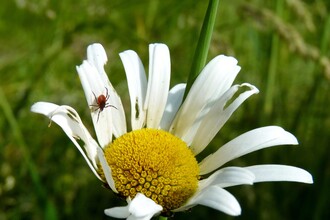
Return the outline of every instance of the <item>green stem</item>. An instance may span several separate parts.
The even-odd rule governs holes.
[[[190,73],[188,77],[187,83],[185,91],[184,98],[186,97],[193,83],[205,65],[206,64],[207,56],[209,49],[210,44],[214,26],[216,18],[218,6],[219,4],[219,0],[210,0],[204,20],[200,35],[197,46],[195,52],[191,68]]]
[[[159,220],[167,220],[167,217],[161,216],[159,216]]]

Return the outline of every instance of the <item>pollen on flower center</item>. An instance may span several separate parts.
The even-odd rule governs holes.
[[[139,192],[150,198],[163,207],[163,212],[167,212],[183,205],[195,192],[197,188],[199,169],[197,162],[193,154],[185,142],[169,133],[161,130],[151,129],[141,129],[125,134],[106,147],[104,151],[106,159],[111,169],[116,188],[121,196],[133,198]]]

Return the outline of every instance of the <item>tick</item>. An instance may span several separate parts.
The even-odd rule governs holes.
[[[98,122],[100,114],[104,109],[105,108],[110,107],[114,107],[112,108],[118,109],[114,106],[109,104],[108,101],[110,97],[109,93],[108,95],[108,90],[109,89],[105,88],[106,90],[106,94],[104,95],[102,94],[97,97],[93,91],[92,92],[94,96],[96,105],[90,105],[91,107],[95,107],[94,111],[95,111],[99,110],[98,114],[97,121]]]

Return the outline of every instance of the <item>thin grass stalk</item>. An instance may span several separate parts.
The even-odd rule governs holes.
[[[185,91],[184,98],[186,97],[193,83],[205,65],[207,60],[207,57],[211,40],[214,26],[216,18],[219,2],[219,0],[210,0],[204,20],[199,38],[192,63],[190,73],[188,77],[187,83]]]
[[[278,64],[279,52],[280,41],[278,33],[272,36],[271,50],[269,66],[268,70],[268,74],[266,84],[265,97],[264,108],[264,112],[266,116],[266,119],[270,117],[273,112],[274,100],[275,95],[274,93],[276,86],[276,76]],[[283,13],[283,7],[284,1],[282,0],[278,0],[276,3],[276,13],[280,18]]]

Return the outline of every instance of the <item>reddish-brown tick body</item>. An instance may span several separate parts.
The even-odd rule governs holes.
[[[103,94],[99,96],[98,96],[97,100],[97,104],[101,112],[102,111],[104,111],[102,110],[106,107],[107,103],[109,97],[108,96],[104,96]]]
[[[94,92],[93,93],[95,99],[96,105],[91,105],[89,106],[95,107],[97,108],[93,111],[99,110],[98,115],[97,121],[99,120],[99,116],[100,114],[104,109],[105,108],[109,107],[113,107],[117,109],[115,106],[111,105],[108,103],[107,103],[109,99],[108,89],[106,88],[105,87],[106,91],[106,94],[104,95],[102,94],[97,97],[96,96]]]

